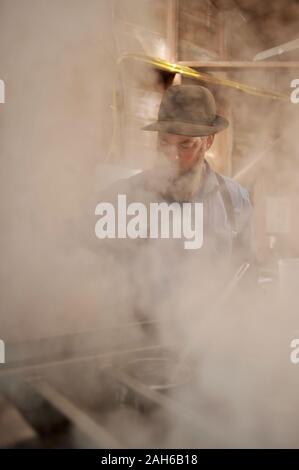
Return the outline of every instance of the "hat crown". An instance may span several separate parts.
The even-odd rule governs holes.
[[[158,119],[161,121],[172,121],[208,125],[212,124],[216,116],[216,107],[215,100],[211,92],[206,88],[201,86],[183,85],[176,85],[167,89],[161,102]]]

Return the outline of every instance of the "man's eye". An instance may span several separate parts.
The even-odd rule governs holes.
[[[193,143],[182,143],[181,145],[180,143],[180,148],[183,149],[187,149],[191,148],[192,144]]]

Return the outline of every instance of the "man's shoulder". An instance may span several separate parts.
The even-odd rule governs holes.
[[[243,232],[247,230],[250,230],[252,218],[252,206],[249,192],[246,188],[242,186],[236,181],[229,177],[223,175],[219,175],[225,185],[230,195],[234,211],[235,217],[236,228],[239,233]]]
[[[233,205],[237,208],[250,204],[250,195],[248,189],[242,186],[236,181],[228,176],[220,175],[230,194],[232,199]]]

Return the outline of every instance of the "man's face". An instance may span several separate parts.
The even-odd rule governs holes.
[[[165,156],[177,166],[180,173],[185,173],[194,168],[203,161],[205,153],[212,144],[214,137],[213,135],[201,137],[191,137],[165,133],[158,133],[158,149],[159,153]]]

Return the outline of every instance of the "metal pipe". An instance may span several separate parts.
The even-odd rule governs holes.
[[[267,50],[261,52],[255,55],[253,59],[255,61],[264,60],[274,56],[280,55],[286,52],[291,52],[289,51],[297,50],[299,47],[299,39],[296,39],[280,45]]]
[[[155,345],[143,347],[127,349],[120,349],[116,351],[111,351],[102,353],[88,354],[84,356],[62,358],[52,361],[42,363],[34,364],[23,365],[7,366],[1,367],[0,374],[0,380],[5,377],[18,374],[30,373],[38,373],[42,370],[53,367],[58,367],[62,365],[74,364],[75,363],[86,362],[92,360],[101,360],[114,357],[121,356],[125,354],[137,353],[162,349],[166,347],[170,347],[172,345],[168,344],[163,345],[159,344],[160,345]]]

